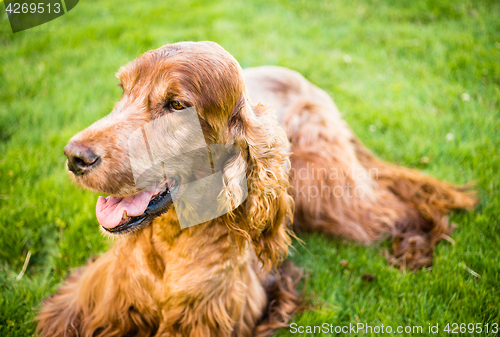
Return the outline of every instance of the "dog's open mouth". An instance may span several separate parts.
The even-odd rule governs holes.
[[[121,198],[112,196],[106,198],[99,196],[96,207],[96,212],[97,220],[105,231],[112,233],[117,233],[124,234],[141,228],[151,223],[154,218],[168,211],[172,204],[172,193],[177,187],[175,180],[167,179],[165,181],[147,190],[141,192],[135,195]]]

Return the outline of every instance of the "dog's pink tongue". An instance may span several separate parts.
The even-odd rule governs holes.
[[[119,198],[111,196],[106,198],[99,196],[96,206],[96,213],[97,219],[101,226],[108,228],[114,228],[120,224],[125,210],[128,217],[129,216],[137,216],[143,214],[147,207],[149,202],[155,191],[145,191],[136,195],[123,198]]]

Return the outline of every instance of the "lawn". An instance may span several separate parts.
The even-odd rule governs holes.
[[[458,184],[475,181],[481,201],[476,209],[467,213],[453,213],[450,219],[459,225],[452,236],[454,244],[444,241],[437,246],[433,269],[416,272],[403,272],[388,266],[382,252],[391,247],[387,241],[371,248],[314,234],[302,235],[305,245],[298,245],[290,258],[309,274],[308,293],[317,309],[297,315],[293,321],[299,325],[366,323],[373,326],[422,326],[426,336],[429,326],[438,324],[441,336],[447,323],[500,323],[500,11],[499,1],[426,0],[276,1],[263,0],[251,1],[120,1],[82,1],[69,13],[44,25],[15,34],[11,32],[4,7],[0,4],[0,336],[27,336],[35,333],[33,319],[42,299],[52,293],[72,269],[85,263],[89,256],[105,251],[111,242],[100,234],[95,216],[97,194],[75,187],[66,173],[62,149],[72,135],[108,113],[121,95],[114,74],[120,66],[149,50],[165,44],[185,40],[213,40],[233,54],[243,67],[271,64],[294,68],[333,96],[344,117],[362,141],[379,156],[389,161],[423,170],[426,174]],[[279,336],[305,335],[284,330],[278,331]],[[373,274],[373,282],[364,281],[364,274]]]

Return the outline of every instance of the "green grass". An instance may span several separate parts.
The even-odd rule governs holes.
[[[370,248],[313,234],[304,236],[305,247],[298,245],[291,259],[309,273],[308,295],[314,295],[317,309],[298,315],[294,321],[300,325],[318,325],[324,322],[339,325],[362,322],[372,325],[422,325],[427,332],[428,323],[439,324],[442,336],[445,323],[500,323],[500,191],[500,4],[496,1],[413,0],[289,1],[120,1],[82,1],[69,13],[51,22],[24,32],[12,34],[1,4],[0,25],[0,336],[25,336],[34,334],[33,320],[42,299],[53,292],[71,269],[84,264],[89,256],[104,251],[110,242],[100,235],[94,211],[97,195],[74,186],[65,172],[62,148],[72,135],[108,113],[121,94],[113,75],[120,66],[150,49],[181,40],[210,40],[218,42],[238,59],[243,67],[271,64],[293,68],[332,94],[344,117],[366,145],[384,159],[423,170],[427,174],[455,183],[477,182],[481,202],[474,211],[452,215],[452,221],[459,225],[453,235],[456,245],[444,241],[437,246],[433,270],[406,274],[388,266],[381,252],[389,243]],[[29,251],[31,255],[26,274],[16,281]],[[360,277],[368,272],[376,279],[368,283]],[[285,329],[278,336],[296,336]],[[478,273],[482,278],[474,277],[464,266]],[[345,268],[339,263],[342,259],[349,260]]]

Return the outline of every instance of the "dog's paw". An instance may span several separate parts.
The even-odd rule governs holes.
[[[386,256],[388,263],[402,270],[407,269],[415,270],[431,266],[433,261],[434,245],[430,242],[430,238],[425,235],[415,235],[404,238],[396,238],[393,243],[393,254]]]

